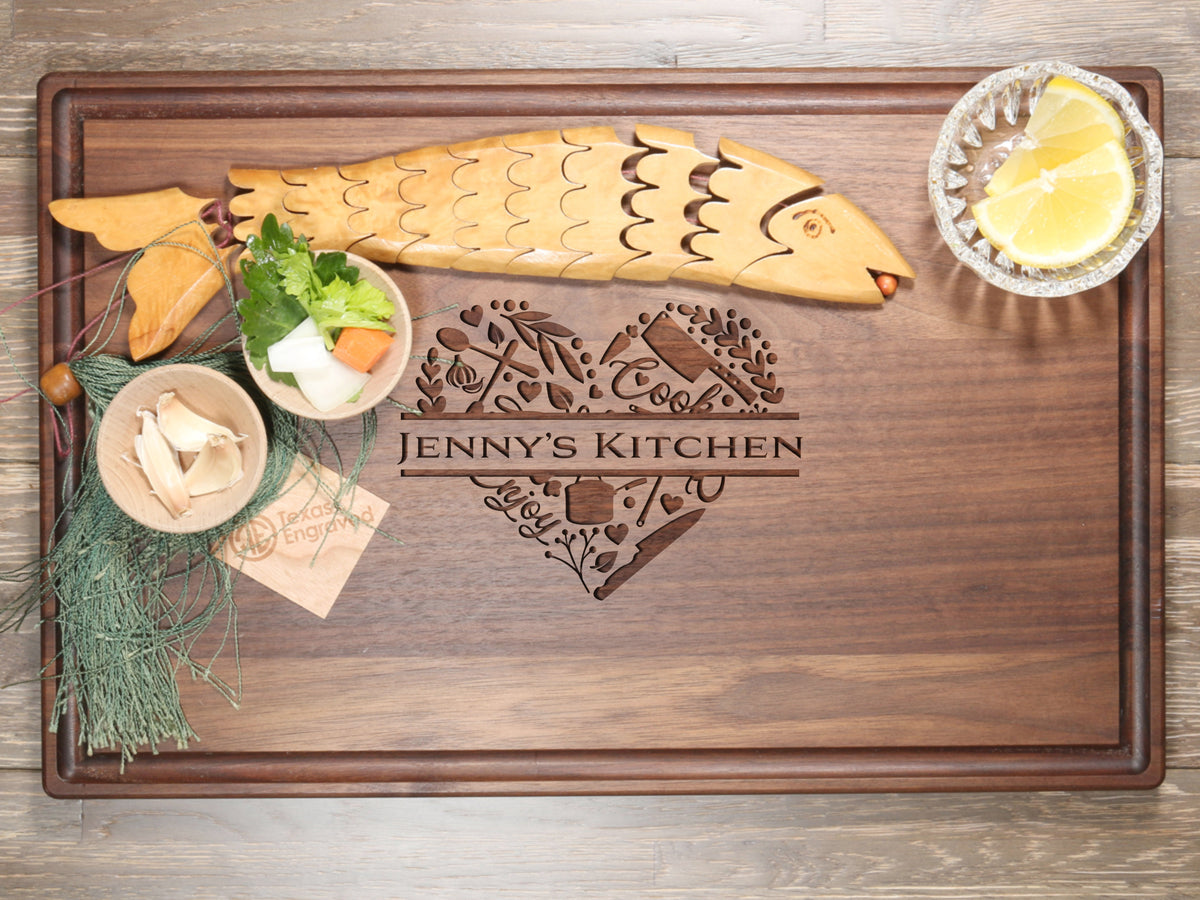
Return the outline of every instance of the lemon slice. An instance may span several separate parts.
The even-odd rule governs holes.
[[[1134,201],[1135,189],[1132,168],[1122,142],[1112,139],[1097,148],[1051,170],[1041,170],[1038,175],[996,196],[988,197],[971,207],[979,230],[985,238],[1017,264],[1042,268],[1057,268],[1073,265],[1088,258],[1115,240],[1127,223]]]
[[[1051,170],[1083,155],[1112,140],[1123,141],[1125,132],[1124,123],[1110,103],[1093,90],[1065,76],[1056,76],[1046,86],[1027,124],[1022,138],[1008,158],[996,171],[985,187],[987,195],[995,196],[1040,175],[1043,170]]]

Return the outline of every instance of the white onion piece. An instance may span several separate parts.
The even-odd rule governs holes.
[[[356,370],[330,355],[329,365],[321,369],[300,370],[293,373],[298,385],[309,403],[322,412],[327,412],[337,406],[354,398],[363,388],[371,377],[370,373],[363,373]]]
[[[310,316],[304,320],[282,339],[285,340],[292,338],[310,337],[320,335],[320,330],[315,320]]]
[[[273,372],[296,373],[301,371],[321,369],[328,365],[331,355],[321,335],[303,336],[297,337],[290,335],[268,347],[268,361]]]

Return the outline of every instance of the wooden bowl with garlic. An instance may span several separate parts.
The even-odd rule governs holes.
[[[263,419],[250,395],[229,377],[205,366],[190,364],[170,364],[148,370],[131,381],[113,399],[99,422],[97,437],[97,462],[103,485],[116,504],[133,519],[150,528],[171,533],[198,533],[222,524],[242,509],[257,490],[266,468],[267,440]]]

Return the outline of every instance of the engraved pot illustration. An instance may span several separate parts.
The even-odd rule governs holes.
[[[615,494],[619,491],[623,491],[644,483],[646,479],[639,479],[617,487],[600,478],[594,480],[578,480],[565,488],[566,515],[569,522],[579,525],[599,525],[607,523],[613,519]]]

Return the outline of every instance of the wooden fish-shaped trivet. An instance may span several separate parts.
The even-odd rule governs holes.
[[[232,199],[229,212],[243,219],[233,231],[238,242],[257,232],[268,214],[307,237],[313,250],[346,250],[383,263],[448,268],[474,272],[580,279],[688,280],[837,302],[877,304],[914,272],[880,228],[844,196],[820,194],[821,178],[766,153],[722,137],[715,158],[698,150],[691,133],[655,125],[638,125],[631,145],[607,125],[531,132],[414,150],[362,163],[279,170],[232,168],[228,180],[247,191]],[[131,355],[138,360],[167,347],[224,280],[205,253],[194,252],[207,244],[214,225],[202,225],[199,213],[210,203],[173,188],[148,194],[55,200],[49,211],[63,226],[91,232],[110,250],[132,249],[156,242],[130,273],[129,290],[137,308],[130,334]]]

